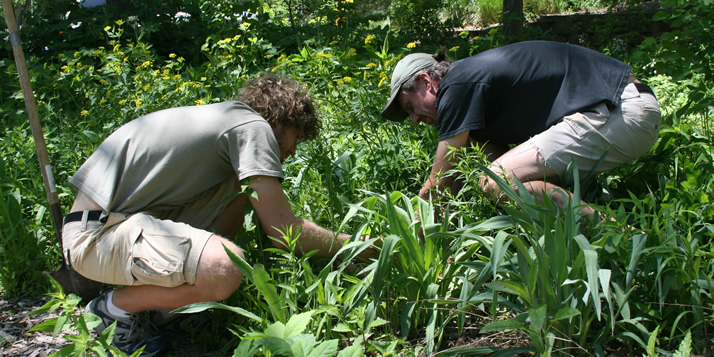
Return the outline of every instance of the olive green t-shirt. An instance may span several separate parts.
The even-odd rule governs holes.
[[[204,193],[232,177],[237,176],[239,180],[258,175],[271,176],[283,179],[279,148],[272,129],[267,121],[245,104],[237,101],[227,101],[215,104],[167,109],[152,113],[136,119],[124,125],[108,137],[69,180],[71,184],[94,200],[108,212],[134,213],[144,211],[180,207],[190,203]]]

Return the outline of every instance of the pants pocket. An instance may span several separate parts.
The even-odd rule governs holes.
[[[577,136],[583,139],[602,128],[607,122],[610,116],[610,111],[606,104],[602,103],[598,105],[581,112],[564,117],[563,121],[569,125]]]
[[[151,229],[153,223],[141,224],[144,228],[141,233],[136,239],[132,247],[132,260],[130,266],[130,272],[137,284],[146,284],[170,287],[178,286],[186,282],[184,274],[184,265],[191,247],[191,242],[188,234],[176,234],[177,232],[168,235],[164,232]]]

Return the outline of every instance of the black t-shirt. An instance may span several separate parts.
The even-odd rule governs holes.
[[[454,63],[445,77],[441,80],[437,95],[438,127],[439,141],[470,130],[470,137],[479,141],[497,144],[515,144],[523,142],[561,120],[565,116],[594,106],[603,102],[611,106],[618,105],[630,72],[630,66],[596,51],[579,46],[547,41],[527,41],[489,50]]]

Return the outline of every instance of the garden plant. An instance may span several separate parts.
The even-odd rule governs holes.
[[[547,38],[548,33],[526,29],[521,38],[504,38],[498,28],[477,34],[454,31],[448,20],[460,3],[390,1],[366,2],[347,0],[315,1],[147,1],[139,8],[82,8],[74,1],[39,0],[23,13],[21,36],[62,206],[67,210],[75,196],[66,181],[109,133],[136,117],[162,108],[213,103],[234,97],[244,81],[266,72],[282,73],[305,83],[317,101],[324,126],[320,139],[300,144],[296,156],[285,163],[283,187],[297,215],[335,231],[358,232],[333,260],[314,259],[295,243],[300,232],[283,232],[290,251],[276,250],[250,213],[235,240],[245,251],[245,259],[231,256],[244,275],[244,283],[227,301],[186,306],[178,312],[212,311],[214,336],[201,342],[231,356],[483,355],[714,355],[714,128],[713,1],[663,0],[655,19],[672,25],[667,32],[624,49],[615,34],[610,44],[594,48],[632,65],[633,74],[651,86],[658,97],[664,118],[659,140],[645,156],[622,167],[597,175],[572,178],[569,188],[576,195],[566,208],[518,195],[512,185],[488,171],[479,149],[452,153],[460,158],[455,170],[467,185],[441,202],[424,201],[415,195],[428,174],[437,137],[426,128],[383,121],[378,114],[389,95],[389,77],[398,61],[411,52],[435,52],[445,45],[449,56],[456,60],[512,41]],[[50,294],[44,310],[61,309],[61,316],[35,328],[39,331],[75,330],[77,337],[59,355],[119,353],[107,346],[112,329],[97,337],[88,332],[96,319],[81,312],[79,301],[41,274],[56,269],[63,259],[52,224],[10,45],[4,40],[0,46],[0,108],[4,133],[0,139],[0,293],[10,296]],[[480,175],[492,175],[509,199],[504,206],[496,206],[477,189]],[[588,224],[580,214],[580,198],[611,219]],[[354,257],[371,244],[379,246],[379,257],[368,263]],[[419,37],[413,21],[427,17],[432,36]]]

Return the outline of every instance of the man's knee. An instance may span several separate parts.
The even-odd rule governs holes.
[[[203,285],[204,291],[211,295],[210,300],[217,301],[226,299],[238,288],[242,281],[242,274],[226,251],[227,250],[244,260],[243,251],[236,245],[227,239],[217,236],[212,236],[203,251],[199,264],[199,270],[197,274],[196,285]]]

